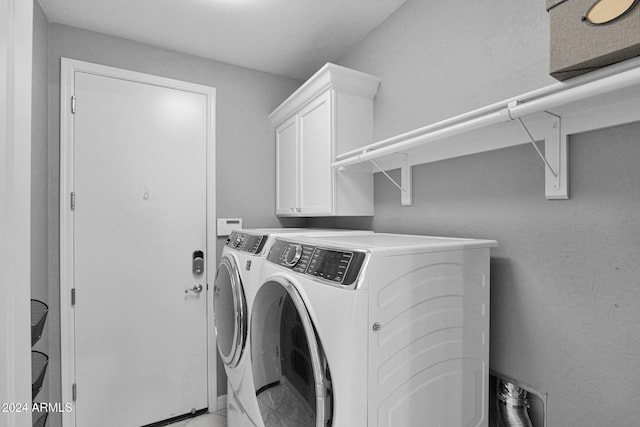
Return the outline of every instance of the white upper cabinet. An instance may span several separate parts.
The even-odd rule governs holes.
[[[276,174],[277,187],[276,198],[276,211],[279,215],[284,212],[289,212],[290,207],[298,207],[297,180],[298,174],[297,167],[298,151],[296,117],[292,116],[278,127],[276,131],[276,161],[277,165],[285,165],[289,167],[276,167]]]
[[[330,165],[338,155],[371,143],[373,136],[373,99],[381,80],[370,75],[329,63],[324,66],[276,109],[271,113],[270,118],[276,129],[276,213],[281,216],[373,216],[373,175],[361,172],[333,170]]]

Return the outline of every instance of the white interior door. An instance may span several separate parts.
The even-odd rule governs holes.
[[[77,427],[137,427],[207,407],[207,379],[206,272],[200,275],[191,271],[194,250],[206,251],[207,102],[206,95],[75,71],[76,112],[74,116],[73,183],[75,206],[73,213],[73,273],[76,298],[74,307],[75,373],[77,391],[75,422]],[[202,292],[191,291],[201,285]]]

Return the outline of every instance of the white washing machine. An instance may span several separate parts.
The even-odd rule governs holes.
[[[385,234],[355,236],[278,238],[271,248],[264,266],[262,283],[254,298],[250,327],[253,381],[260,415],[257,427],[411,427],[424,426],[457,427],[486,427],[488,422],[489,316],[489,251],[496,241]]]
[[[217,267],[214,285],[214,318],[218,349],[228,377],[227,408],[228,427],[251,427],[255,425],[260,416],[251,375],[248,329],[250,314],[255,293],[260,283],[262,267],[268,252],[276,237],[289,236],[351,234],[371,234],[371,231],[292,228],[277,228],[273,229],[247,229],[233,231],[227,240]]]

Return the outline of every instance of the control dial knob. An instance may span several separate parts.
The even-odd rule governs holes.
[[[294,267],[298,262],[301,258],[303,251],[302,245],[290,245],[284,256],[283,263],[288,267]]]

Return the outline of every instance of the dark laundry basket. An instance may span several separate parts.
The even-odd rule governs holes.
[[[35,412],[32,416],[32,421],[33,419],[32,426],[35,427],[44,427],[46,424],[48,417],[48,412],[40,413]]]
[[[35,399],[42,387],[49,359],[47,355],[41,352],[35,351],[31,351],[32,365],[32,399]]]
[[[48,306],[44,302],[35,299],[31,299],[31,340],[32,346],[41,338],[43,331],[48,312]]]

